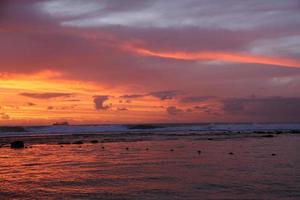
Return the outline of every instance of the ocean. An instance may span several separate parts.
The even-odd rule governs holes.
[[[171,200],[175,199],[184,200],[215,199],[296,199],[300,199],[300,149],[299,124],[149,124],[143,125],[105,125],[71,126],[12,127],[2,127],[0,135],[0,199],[96,199],[119,200]],[[10,149],[10,142],[20,140],[25,142],[25,149]]]

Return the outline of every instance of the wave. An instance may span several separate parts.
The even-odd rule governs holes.
[[[300,123],[274,123],[270,124],[254,123],[243,123],[245,124],[237,123],[209,123],[205,124],[146,124],[124,125],[62,125],[58,126],[54,125],[50,126],[44,126],[6,127],[0,127],[0,136],[15,135],[33,135],[37,134],[41,135],[52,134],[72,134],[111,133],[124,133],[128,132],[133,133],[140,133],[155,132],[166,133],[183,132],[181,133],[190,132],[194,132],[209,131],[216,132],[220,131],[231,132],[258,132],[285,131],[290,131],[299,132],[300,128]]]

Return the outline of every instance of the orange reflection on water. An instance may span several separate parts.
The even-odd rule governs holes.
[[[295,169],[299,167],[300,161],[296,151],[300,137],[285,137],[270,139],[249,139],[216,141],[194,140],[197,138],[188,138],[177,140],[144,141],[136,142],[117,142],[98,144],[68,145],[61,147],[57,145],[35,145],[32,149],[14,150],[1,147],[0,166],[1,189],[0,195],[10,198],[51,198],[56,199],[62,197],[69,199],[76,198],[82,199],[91,198],[99,198],[110,199],[114,198],[137,199],[171,199],[226,198],[242,198],[247,199],[266,198],[279,199],[283,197],[297,195],[297,178],[300,174]],[[279,156],[271,156],[271,153],[277,153]],[[234,155],[229,155],[228,152],[234,152]],[[271,194],[269,190],[277,190]],[[202,153],[198,154],[199,149]],[[289,194],[285,193],[288,189]]]

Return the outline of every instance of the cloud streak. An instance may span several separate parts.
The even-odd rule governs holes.
[[[147,49],[141,48],[129,47],[131,48],[125,48],[136,53],[140,55],[146,56],[150,56],[162,58],[171,59],[191,61],[208,61],[215,60],[229,62],[231,62],[253,64],[274,65],[284,67],[289,67],[300,68],[300,60],[285,58],[272,57],[255,55],[249,55],[237,53],[217,52],[208,52],[204,51],[198,52],[183,52],[185,51],[167,52],[155,51]]]
[[[36,99],[44,99],[61,98],[66,98],[71,97],[75,94],[67,93],[20,93],[20,95],[27,97],[33,98]]]

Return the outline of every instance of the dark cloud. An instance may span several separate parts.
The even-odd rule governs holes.
[[[96,111],[97,110],[106,110],[110,108],[110,106],[106,105],[104,105],[105,101],[107,101],[109,98],[109,96],[103,95],[100,95],[92,97],[94,98],[93,102],[94,101]]]
[[[128,109],[126,108],[117,108],[117,111],[128,111]]]
[[[175,98],[178,94],[180,92],[173,90],[169,90],[165,91],[157,91],[146,94],[138,94],[124,95],[119,97],[122,98],[127,99],[131,99],[142,98],[148,96],[152,96],[161,100],[169,100]]]
[[[54,110],[54,107],[53,106],[49,106],[48,105],[47,110]]]
[[[126,95],[120,96],[120,98],[129,99],[143,98],[145,95],[139,94],[132,94],[130,95]]]
[[[260,121],[266,121],[273,122],[271,121],[280,122],[299,122],[300,116],[300,97],[272,97],[256,98],[250,97],[252,98],[232,98],[226,99],[222,101],[223,105],[223,109],[226,114],[236,115],[249,117],[249,119]]]
[[[153,92],[149,93],[149,95],[160,99],[161,100],[169,100],[174,98],[178,95],[178,91],[172,90],[168,91],[161,91]]]
[[[166,110],[169,115],[175,115],[179,114],[183,112],[183,110],[178,108],[175,106],[169,106],[169,108],[168,106]]]
[[[8,114],[4,113],[0,113],[0,118],[4,120],[6,120],[10,119],[10,116]]]
[[[55,93],[49,92],[51,93],[20,93],[20,95],[32,98],[39,99],[44,99],[61,98],[66,98],[71,97],[75,94],[67,93],[57,93],[53,92]]]
[[[64,101],[73,102],[80,102],[82,100],[76,99],[69,99]]]
[[[212,108],[211,108],[207,106],[195,106],[194,109],[195,110],[201,111],[207,113],[207,114],[211,114],[212,112]]]
[[[208,96],[188,96],[190,97],[185,97],[180,100],[181,103],[194,103],[206,101],[210,99],[214,98],[216,97]]]
[[[36,104],[31,102],[27,102],[26,105],[29,106],[35,106]]]

